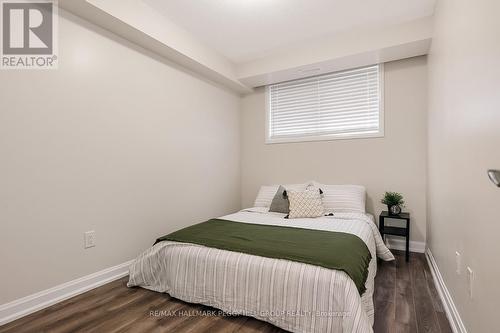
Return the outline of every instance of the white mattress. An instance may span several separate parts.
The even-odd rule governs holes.
[[[248,315],[271,323],[286,330],[294,332],[372,332],[374,311],[373,300],[374,278],[376,274],[376,257],[386,260],[395,260],[383,242],[371,215],[358,213],[339,213],[334,217],[294,219],[284,219],[284,214],[266,212],[266,208],[259,207],[244,210],[220,218],[237,222],[274,225],[350,233],[356,235],[365,242],[372,255],[364,294],[360,296],[355,284],[345,272],[292,261],[262,257],[230,251],[216,249],[194,244],[163,241],[142,253],[131,265],[128,286],[138,286],[156,291],[169,293],[173,297],[189,302],[205,304],[232,314]]]

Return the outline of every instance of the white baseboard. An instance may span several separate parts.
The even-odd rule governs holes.
[[[386,235],[386,245],[387,245],[389,249],[405,251],[406,247],[406,244],[405,239],[395,238],[393,238],[388,235]],[[410,252],[425,253],[426,245],[426,243],[422,242],[410,241],[409,247],[410,251]]]
[[[92,274],[70,281],[46,290],[15,300],[11,302],[0,305],[0,325],[3,325],[14,320],[45,308],[54,304],[98,287],[115,280],[119,279],[128,275],[128,268],[132,261],[129,261],[113,267],[108,268]]]
[[[429,248],[425,253],[431,272],[437,290],[441,300],[448,319],[453,332],[456,333],[467,333],[466,329],[458,311],[448,290],[445,284],[436,262]]]

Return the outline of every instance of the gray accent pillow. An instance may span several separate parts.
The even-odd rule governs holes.
[[[286,189],[282,186],[280,185],[271,203],[270,207],[269,212],[275,212],[287,214],[289,213],[289,202],[288,198],[286,194]]]

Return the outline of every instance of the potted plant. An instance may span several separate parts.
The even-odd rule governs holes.
[[[386,205],[387,205],[389,214],[392,215],[397,215],[401,213],[401,208],[404,207],[405,202],[402,194],[395,192],[385,192],[385,194],[381,202],[382,203]]]

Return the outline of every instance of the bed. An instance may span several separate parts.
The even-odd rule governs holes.
[[[187,302],[204,304],[222,310],[227,313],[251,316],[292,332],[373,332],[374,310],[373,302],[374,280],[377,268],[377,257],[387,261],[395,259],[382,240],[372,216],[364,213],[347,212],[315,218],[284,219],[285,214],[269,212],[267,207],[253,207],[218,219],[238,224],[294,228],[352,235],[361,240],[368,250],[367,274],[362,287],[356,284],[347,270],[333,269],[298,261],[262,256],[192,243],[167,240],[160,241],[140,255],[130,266],[129,287],[137,286],[159,292],[163,292]]]

